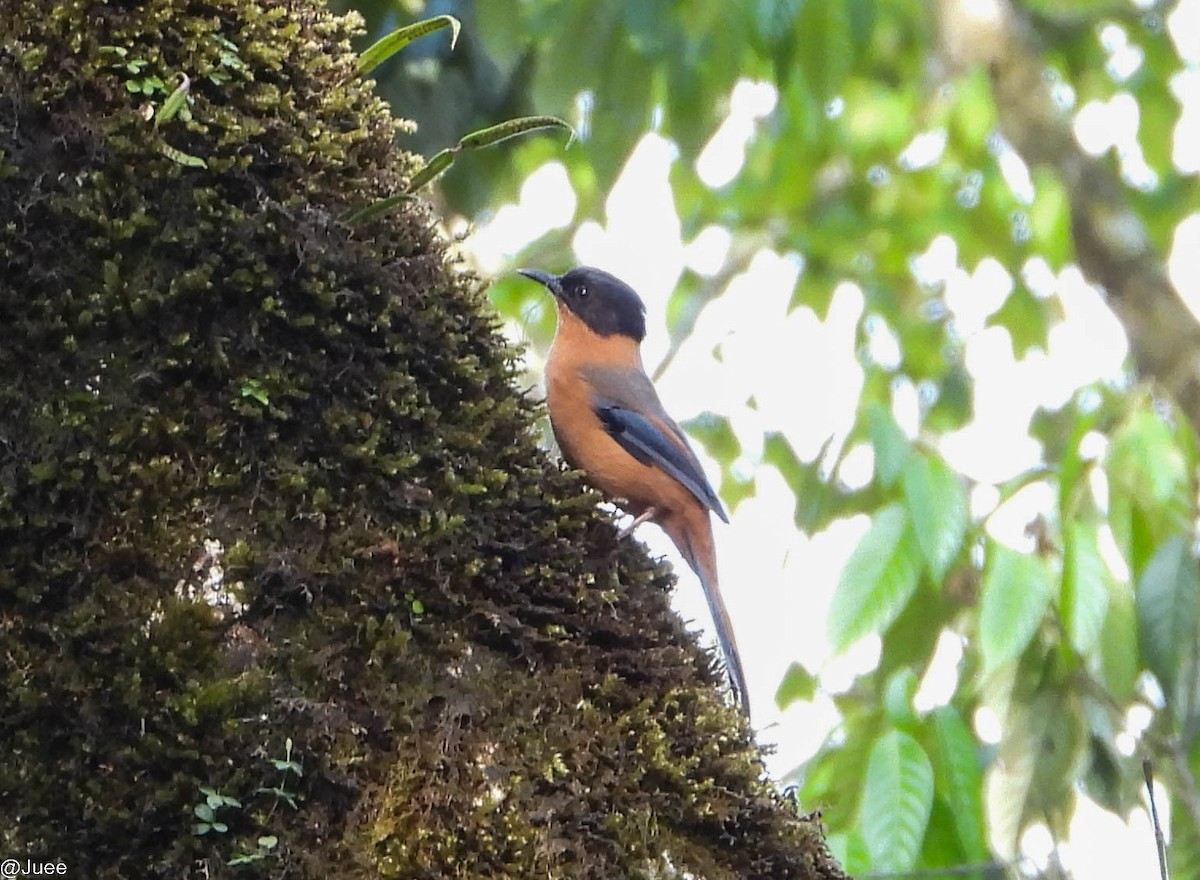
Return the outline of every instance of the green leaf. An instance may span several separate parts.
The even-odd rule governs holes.
[[[1172,88],[1167,78],[1145,77],[1136,93],[1139,112],[1139,123],[1138,138],[1148,164],[1160,175],[1171,171],[1173,167],[1172,154],[1175,139],[1163,134],[1175,131],[1181,112],[1180,102],[1171,94]]]
[[[1004,723],[1005,734],[998,751],[997,759],[986,780],[984,798],[989,827],[989,838],[999,858],[1011,858],[1016,850],[1016,844],[1027,819],[1033,815],[1048,823],[1053,833],[1064,834],[1076,798],[1075,785],[1088,755],[1086,730],[1081,705],[1062,689],[1041,689],[1011,702]]]
[[[451,27],[451,49],[455,46],[461,26],[457,18],[449,15],[440,15],[396,29],[379,40],[362,53],[357,64],[356,73],[360,76],[364,76],[388,58],[413,41],[445,27]]]
[[[927,871],[930,878],[935,877],[935,868],[946,868],[962,870],[961,866],[968,862],[964,855],[955,829],[953,816],[944,799],[935,797],[932,805],[930,817],[919,857],[919,871]],[[982,874],[977,872],[973,874],[965,874],[966,880],[982,880]],[[948,876],[937,880],[949,880]]]
[[[829,637],[835,649],[843,650],[859,638],[870,633],[883,631],[901,612],[918,586],[919,565],[918,556],[920,552],[904,509],[900,504],[892,504],[877,512],[869,530],[845,564],[833,597],[828,624]]]
[[[920,682],[912,668],[902,668],[895,671],[888,679],[884,688],[882,703],[887,720],[896,728],[908,730],[917,726],[917,718],[914,708],[913,701]]]
[[[796,500],[794,521],[797,528],[810,535],[825,527],[843,506],[837,490],[822,473],[820,465],[833,438],[827,439],[813,462],[807,463],[801,461],[785,437],[777,433],[771,433],[765,436],[763,451],[763,464],[775,467],[787,483]]]
[[[1200,617],[1200,577],[1189,539],[1183,535],[1177,535],[1159,547],[1146,566],[1138,582],[1136,600],[1138,627],[1145,663],[1158,679],[1169,703],[1179,709],[1180,685],[1193,679]]]
[[[204,159],[184,152],[165,143],[160,143],[157,148],[160,153],[178,164],[186,167],[207,168],[207,164]]]
[[[1106,583],[1109,593],[1106,614],[1099,643],[1100,657],[1100,672],[1107,691],[1118,705],[1124,705],[1133,699],[1136,693],[1137,679],[1141,671],[1141,654],[1138,647],[1138,626],[1133,591],[1128,583],[1114,578],[1107,578]]]
[[[885,405],[877,401],[870,401],[866,408],[867,429],[874,450],[876,475],[881,485],[887,488],[892,486],[899,477],[910,450],[910,442],[896,421],[890,409]]]
[[[570,143],[575,137],[574,129],[567,122],[552,116],[532,116],[513,119],[466,135],[453,147],[438,152],[420,169],[412,176],[407,193],[413,193],[432,181],[452,165],[458,152],[491,146],[532,131],[556,128],[564,129],[570,133]]]
[[[267,391],[259,380],[251,378],[244,381],[241,387],[241,395],[243,398],[248,397],[252,398],[265,406],[269,406],[269,395]]]
[[[1110,489],[1109,520],[1116,540],[1136,579],[1152,553],[1172,536],[1190,528],[1194,493],[1189,476],[1190,470],[1185,449],[1177,443],[1171,426],[1154,412],[1140,410],[1133,413],[1111,438],[1105,467]]]
[[[184,73],[181,84],[171,93],[157,112],[154,119],[155,126],[174,118],[185,105],[190,88],[191,82],[190,78]]]
[[[1073,257],[1073,240],[1071,230],[1071,207],[1066,189],[1053,170],[1040,165],[1034,167],[1031,172],[1034,189],[1034,199],[1028,210],[1028,217],[1031,234],[1031,244],[1046,260],[1054,271],[1060,271]]]
[[[572,125],[557,117],[544,115],[515,118],[474,132],[462,138],[458,145],[458,149],[477,149],[497,144],[532,131],[552,129],[560,129],[569,132],[568,147],[575,139],[576,135]]]
[[[359,225],[368,220],[383,214],[405,201],[411,201],[414,197],[411,193],[406,192],[378,200],[352,213],[345,218],[345,222],[351,226]]]
[[[1060,609],[1069,642],[1080,655],[1087,656],[1093,652],[1103,627],[1109,599],[1108,570],[1100,554],[1096,523],[1082,520],[1072,520],[1067,523],[1065,531],[1064,568],[1061,588]]]
[[[962,482],[956,473],[949,468],[941,458],[926,454],[910,455],[903,471],[903,483],[906,506],[920,547],[933,580],[938,583],[942,581],[950,565],[961,549],[967,526],[967,500]]]
[[[997,113],[988,71],[981,66],[958,78],[954,88],[954,98],[950,113],[951,132],[966,154],[983,153],[986,148],[988,139],[996,125]]]
[[[1001,666],[1016,659],[1028,645],[1041,625],[1053,594],[1053,579],[1047,564],[1041,557],[1019,553],[999,544],[991,544],[988,563],[983,580],[979,620],[980,640],[985,674],[989,674]]]
[[[684,422],[682,426],[689,435],[700,442],[706,452],[720,464],[721,476],[717,494],[731,511],[736,510],[739,503],[746,498],[755,495],[755,485],[753,480],[735,472],[733,465],[742,454],[742,446],[728,418],[708,411]]]
[[[447,148],[437,153],[423,166],[414,173],[409,183],[407,194],[415,192],[435,179],[453,164],[455,156],[453,150]]]
[[[934,746],[931,754],[937,793],[949,806],[958,840],[968,861],[980,861],[987,857],[982,795],[982,773],[979,754],[979,746],[959,711],[951,706],[943,706],[934,711],[931,717]]]
[[[1026,5],[1040,16],[1044,16],[1061,25],[1081,25],[1098,20],[1101,16],[1118,14],[1123,7],[1121,0],[1026,0]]]
[[[934,790],[933,770],[928,757],[917,741],[905,733],[892,729],[879,738],[872,749],[868,760],[860,809],[860,828],[871,858],[872,869],[881,872],[903,872],[913,868],[924,837],[932,805]]]
[[[752,34],[766,49],[773,49],[792,38],[796,15],[803,0],[755,0],[754,4],[749,4],[742,8],[748,13],[748,24],[752,30]]]
[[[803,2],[796,20],[793,39],[798,45],[794,55],[804,73],[806,82],[818,100],[824,102],[838,93],[854,61],[855,49],[847,0],[821,0],[821,2]]]
[[[806,266],[797,282],[789,307],[794,308],[802,305],[809,308],[823,321],[827,320],[829,308],[832,302],[835,284],[824,275]]]
[[[1177,878],[1193,878],[1200,877],[1200,832],[1188,814],[1183,798],[1194,797],[1194,793],[1189,792],[1170,798],[1170,844],[1167,850],[1169,876]],[[1160,802],[1159,809],[1161,815],[1163,806]]]
[[[849,876],[854,876],[868,873],[872,868],[871,859],[861,832],[856,828],[851,828],[844,832],[829,834],[826,840],[829,849]]]
[[[1008,332],[1015,357],[1022,360],[1032,349],[1046,350],[1048,343],[1049,320],[1044,302],[1036,297],[1020,282],[996,312],[987,319],[986,326],[1001,326]]]
[[[816,684],[816,677],[796,661],[789,665],[777,690],[775,697],[776,704],[781,710],[786,708],[793,703],[801,701],[806,702],[811,700],[815,694]]]

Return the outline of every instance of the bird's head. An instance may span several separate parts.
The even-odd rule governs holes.
[[[564,308],[579,319],[593,332],[602,337],[621,335],[640,343],[646,335],[645,307],[639,296],[631,287],[607,272],[591,267],[578,267],[558,276],[532,269],[519,269],[519,273],[544,285],[553,295],[559,308]]]

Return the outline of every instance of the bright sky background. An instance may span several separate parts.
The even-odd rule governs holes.
[[[803,257],[763,250],[701,314],[694,331],[658,384],[661,398],[679,422],[709,410],[728,417],[746,453],[737,466],[756,478],[757,494],[739,505],[728,527],[715,522],[722,582],[745,666],[759,741],[777,747],[768,768],[778,779],[812,755],[839,720],[830,698],[878,662],[879,639],[870,636],[836,657],[825,635],[828,607],[843,563],[869,525],[866,516],[836,522],[810,540],[792,527],[794,497],[775,469],[760,466],[763,431],[781,431],[804,460],[812,460],[830,435],[840,444],[851,426],[864,375],[854,356],[855,329],[864,314],[864,296],[852,283],[839,286],[824,322],[806,307],[787,310]],[[959,265],[953,240],[936,238],[911,267],[921,280],[944,284],[944,298],[965,345],[965,362],[974,379],[975,421],[945,437],[940,447],[949,464],[980,484],[971,495],[971,515],[986,516],[993,537],[1018,549],[1031,549],[1024,526],[1054,502],[1050,485],[1035,482],[998,509],[996,484],[1038,464],[1041,450],[1026,432],[1037,407],[1060,407],[1079,387],[1101,380],[1124,382],[1128,342],[1102,297],[1073,266],[1056,274],[1041,260],[1026,265],[1023,280],[1037,296],[1059,298],[1066,316],[1050,333],[1048,349],[1015,361],[1006,331],[984,326],[1013,286],[1001,264],[986,259],[970,274]],[[706,276],[720,269],[730,242],[726,230],[710,226],[689,242],[682,241],[667,174],[677,154],[672,142],[649,133],[634,151],[606,202],[604,224],[588,220],[549,271],[586,263],[607,269],[637,288],[648,306],[649,334],[642,351],[651,373],[667,351],[666,302],[685,267]],[[551,161],[528,178],[516,204],[505,205],[471,232],[465,246],[484,273],[507,271],[521,248],[546,232],[572,223],[577,203],[562,165]],[[1081,796],[1070,842],[1058,854],[1077,877],[1144,876],[1155,863],[1152,831],[1144,814],[1135,815],[1129,826]],[[1167,22],[1187,67],[1170,84],[1184,111],[1175,135],[1174,162],[1184,173],[1200,173],[1200,0],[1183,0]],[[728,117],[699,159],[697,171],[707,186],[719,187],[736,177],[757,119],[771,112],[776,97],[773,85],[743,81],[733,90]],[[1077,109],[1076,138],[1093,155],[1113,148],[1131,185],[1153,185],[1136,139],[1138,107],[1124,92]],[[1200,276],[1193,256],[1200,250],[1200,214],[1179,225],[1168,263],[1171,281],[1200,316]],[[659,529],[643,525],[637,535],[656,553],[672,557],[681,576],[676,606],[684,618],[707,630],[711,622],[698,584]],[[920,712],[944,703],[953,691],[961,647],[954,638],[943,638],[916,700]],[[785,670],[795,660],[821,676],[817,699],[778,711],[773,696]],[[1123,82],[1142,61],[1119,27],[1101,32],[1114,81]],[[944,149],[945,135],[933,131],[917,137],[902,156],[907,168],[933,163]],[[1016,195],[1030,200],[1033,191],[1027,169],[1012,151],[1001,148],[996,156]],[[910,435],[916,433],[918,390],[903,383],[896,388],[897,418]],[[877,362],[899,359],[897,340],[878,323],[868,343]],[[843,475],[849,483],[869,481],[873,465],[870,448],[853,451]],[[1026,834],[1021,847],[1034,864],[1043,864],[1052,845],[1047,831],[1035,828]],[[975,719],[976,733],[994,740],[999,723],[985,712]],[[1127,574],[1113,544],[1106,555],[1116,574]],[[1090,437],[1090,454],[1103,455],[1104,437]],[[541,373],[537,354],[528,352],[530,370]],[[719,473],[714,461],[703,462],[710,476]],[[548,296],[538,308],[554,308]],[[1059,98],[1073,106],[1070,91]]]

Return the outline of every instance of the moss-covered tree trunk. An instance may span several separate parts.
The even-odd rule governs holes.
[[[816,830],[770,793],[746,730],[716,690],[719,676],[668,608],[669,575],[615,533],[575,475],[560,471],[534,443],[536,408],[515,387],[512,361],[474,279],[458,271],[421,202],[353,230],[340,218],[401,188],[415,161],[393,148],[394,120],[353,72],[349,23],[306,1],[232,0],[2,0],[0,25],[0,857],[64,862],[73,877],[667,876],[686,869],[704,876],[838,877]],[[186,74],[191,83],[188,109],[156,126],[153,115]]]

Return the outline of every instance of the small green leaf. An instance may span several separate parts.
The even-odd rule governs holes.
[[[985,674],[989,674],[1001,666],[1016,659],[1030,643],[1042,622],[1053,595],[1053,579],[1047,564],[1041,557],[1019,553],[1001,545],[992,544],[989,551],[989,562],[983,578],[979,624],[979,631]]]
[[[278,838],[273,835],[258,837],[257,842],[258,846],[266,850],[274,849],[278,843]]]
[[[776,468],[788,485],[796,500],[794,518],[797,527],[810,536],[823,528],[839,513],[839,494],[820,466],[833,440],[832,436],[826,439],[813,461],[806,463],[798,457],[787,439],[781,434],[773,432],[765,436],[763,448],[763,464]]]
[[[843,650],[863,635],[885,630],[901,612],[917,588],[919,569],[919,550],[904,508],[898,504],[892,504],[877,512],[869,530],[845,564],[833,597],[828,624],[829,637],[836,650]]]
[[[575,132],[572,126],[563,120],[553,116],[539,115],[541,116],[520,117],[479,130],[463,137],[457,145],[461,150],[476,149],[494,145],[529,132],[556,128],[566,130],[570,136],[568,147],[575,138]]]
[[[1087,656],[1094,650],[1101,632],[1108,607],[1109,589],[1106,582],[1109,574],[1099,550],[1096,524],[1080,520],[1068,521],[1065,531],[1064,566],[1060,604],[1065,629],[1072,647],[1082,655]]]
[[[1032,349],[1047,350],[1049,323],[1045,302],[1036,297],[1023,285],[1018,283],[999,309],[987,319],[986,326],[1001,326],[1008,332],[1015,357],[1022,360]]]
[[[916,673],[910,668],[905,667],[897,670],[889,677],[884,688],[882,704],[885,714],[892,725],[898,728],[908,730],[916,726],[917,720],[913,702],[919,683]]]
[[[1031,172],[1034,185],[1034,199],[1028,210],[1028,216],[1031,233],[1031,243],[1055,271],[1059,270],[1073,258],[1073,240],[1071,230],[1071,207],[1066,188],[1053,171],[1045,166],[1035,166]]]
[[[860,808],[860,828],[871,858],[872,869],[881,872],[904,872],[913,868],[922,845],[932,806],[934,791],[933,769],[928,757],[918,742],[903,732],[891,730],[878,739],[872,749],[867,764]]]
[[[157,148],[161,154],[182,166],[200,168],[207,168],[207,164],[204,159],[192,155],[184,152],[164,143],[160,143]]]
[[[1192,487],[1187,451],[1179,445],[1169,424],[1153,411],[1139,410],[1133,413],[1112,436],[1105,466],[1109,484],[1109,521],[1118,544],[1136,579],[1151,556],[1163,542],[1190,527],[1195,492]]]
[[[811,700],[815,694],[816,684],[816,677],[796,661],[789,665],[777,690],[775,697],[776,704],[780,709],[784,709],[795,702],[806,702]]]
[[[992,91],[991,80],[986,69],[979,67],[955,80],[953,105],[951,111],[951,132],[959,144],[966,148],[967,155],[985,152],[988,138],[996,125],[997,113]]]
[[[842,833],[830,833],[826,840],[830,850],[850,877],[868,873],[873,867],[870,855],[865,842],[859,829],[852,828]]]
[[[1169,703],[1179,706],[1181,676],[1194,677],[1194,660],[1197,655],[1198,627],[1200,623],[1200,574],[1187,537],[1179,534],[1161,545],[1147,564],[1138,583],[1136,597],[1138,628],[1145,663],[1158,679]]]
[[[364,76],[384,61],[413,41],[443,28],[450,27],[452,31],[451,38],[451,50],[456,44],[462,24],[451,15],[440,15],[396,29],[379,40],[362,53],[358,62],[356,71],[359,76]]]
[[[1170,845],[1167,852],[1169,872],[1169,877],[1184,878],[1193,878],[1200,877],[1200,832],[1186,809],[1181,809],[1177,796],[1172,801],[1170,820]]]
[[[1043,681],[1037,689],[1010,702],[1004,720],[1004,735],[986,781],[985,800],[990,840],[997,855],[1010,859],[1021,832],[1030,818],[1036,817],[1065,832],[1065,818],[1070,816],[1077,796],[1076,786],[1089,755],[1087,730],[1082,706],[1075,691],[1049,686]]]
[[[204,822],[211,823],[215,816],[213,807],[208,803],[202,803],[196,805],[193,810],[195,816]]]
[[[982,798],[982,772],[977,742],[958,710],[951,706],[943,706],[934,711],[931,718],[934,741],[932,756],[937,793],[949,806],[958,840],[968,861],[981,861],[987,856]]]
[[[433,156],[426,164],[413,175],[408,188],[409,193],[415,192],[436,178],[453,164],[456,154],[465,150],[474,150],[494,145],[529,132],[554,128],[566,129],[570,134],[570,143],[575,137],[574,129],[567,122],[552,116],[532,116],[516,118],[466,135],[454,147],[443,150]]]
[[[265,406],[269,405],[269,398],[268,393],[259,380],[253,379],[248,379],[241,385],[241,395],[243,398],[248,397],[252,398]]]
[[[454,161],[454,151],[446,149],[436,154],[421,168],[414,174],[409,183],[408,193],[413,193],[425,186],[437,177],[452,165]]]
[[[173,118],[185,105],[192,81],[185,73],[181,83],[164,102],[156,114],[154,120],[156,126]]]
[[[384,213],[404,202],[413,200],[414,196],[410,192],[405,192],[378,200],[348,215],[345,220],[348,225],[355,226]]]
[[[824,102],[838,93],[855,59],[855,48],[848,5],[848,0],[822,0],[801,3],[790,44],[800,46],[794,60],[804,72],[805,80],[819,102]]]
[[[914,454],[909,457],[903,471],[903,482],[906,506],[920,547],[924,556],[932,579],[937,583],[941,583],[950,565],[961,549],[967,526],[967,504],[965,490],[959,476],[948,467],[941,458],[926,454]]]
[[[881,485],[886,488],[891,487],[899,477],[909,454],[910,446],[909,440],[897,423],[890,409],[879,401],[872,401],[867,406],[866,416],[868,433],[874,450],[876,475]]]
[[[1118,705],[1123,705],[1134,698],[1141,669],[1141,653],[1138,648],[1138,626],[1133,591],[1127,582],[1113,578],[1107,578],[1107,585],[1109,592],[1107,613],[1105,617],[1099,642],[1101,675],[1108,693]]]

